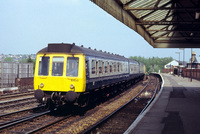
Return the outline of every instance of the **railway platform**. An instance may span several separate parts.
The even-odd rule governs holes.
[[[130,126],[130,128],[124,133],[139,134],[199,134],[200,132],[200,81],[195,80],[193,79],[191,83],[189,78],[184,78],[167,74],[161,74],[164,80],[164,85],[162,90],[160,94],[153,104],[145,112],[140,119],[136,120],[135,124]]]

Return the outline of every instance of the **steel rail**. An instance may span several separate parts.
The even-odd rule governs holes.
[[[136,119],[133,123],[138,119],[140,115],[144,112],[154,99],[156,95],[158,88],[158,78],[156,78],[156,88],[153,95],[150,100],[151,101],[148,101],[147,105],[145,107],[140,113]]]
[[[2,106],[2,107],[0,107],[0,109],[9,108],[9,107],[15,107],[15,106],[27,104],[26,103],[30,103],[30,102],[21,102],[21,101],[28,101],[28,100],[31,100],[31,99],[34,100],[35,99],[35,97],[31,97],[31,98],[24,98],[25,99],[11,100],[12,101],[2,102],[0,103],[0,105],[7,105],[7,106]],[[19,103],[16,104],[12,104],[13,103],[19,102]],[[36,102],[37,100],[31,102]],[[9,103],[11,104],[9,105]],[[20,102],[21,102],[21,103]]]
[[[141,92],[142,93],[144,91],[149,84],[151,80],[151,77],[149,81],[145,86],[138,94],[125,104],[123,105],[119,108],[107,116],[103,119],[101,120],[97,123],[93,125],[86,130],[80,133],[87,133],[91,131],[91,130],[95,128],[101,124],[105,122],[114,115],[120,110],[126,106],[139,96]]]
[[[10,116],[21,113],[28,111],[34,110],[32,111],[37,110],[38,110],[42,108],[44,108],[44,106],[37,106],[39,107],[35,107],[27,109],[14,112],[0,115],[0,119],[6,117],[6,116]],[[2,125],[0,122],[0,126],[1,126],[12,123],[13,122],[15,122],[22,119],[23,118],[19,118],[17,119],[3,123]],[[25,117],[24,116],[24,118],[25,118]]]
[[[66,116],[61,119],[55,121],[51,123],[41,127],[39,127],[30,131],[26,132],[26,134],[30,134],[35,133],[44,129],[53,125],[66,119],[70,117],[72,117],[72,115],[67,115],[69,116]]]
[[[10,127],[14,125],[16,125],[23,122],[28,121],[28,120],[36,118],[46,114],[50,113],[50,110],[43,112],[29,117],[19,120],[13,122],[2,126],[0,126],[0,130]]]
[[[6,96],[10,95],[8,96],[13,95],[14,95],[26,93],[34,93],[34,91],[22,91],[24,92],[19,92],[9,93],[1,94],[0,97]]]
[[[38,108],[39,110],[39,108],[43,108],[44,106],[42,104],[41,106],[35,107],[28,109],[26,109],[14,112],[10,113],[8,113],[0,115],[0,119],[1,118],[4,116],[8,116],[9,115],[18,113],[23,112],[30,110],[34,110]]]
[[[20,93],[10,94],[6,94],[0,95],[0,100],[1,100],[13,97],[19,97],[27,95],[34,95],[34,92],[32,91],[30,92],[26,92],[22,93],[24,92]]]

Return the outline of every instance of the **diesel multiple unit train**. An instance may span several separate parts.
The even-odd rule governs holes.
[[[34,94],[37,100],[38,100],[42,103],[48,104],[55,107],[69,103],[83,107],[87,105],[88,99],[91,94],[92,93],[98,90],[106,90],[102,87],[108,87],[116,84],[117,83],[124,83],[126,84],[134,79],[143,77],[145,73],[145,65],[137,61],[132,60],[121,56],[91,49],[92,48],[85,48],[82,46],[78,46],[74,44],[59,43],[61,44],[48,44],[48,47],[41,50],[37,53],[37,57],[36,62],[34,80]]]

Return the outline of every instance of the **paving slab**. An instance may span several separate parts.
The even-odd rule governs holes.
[[[161,74],[164,80],[164,85],[161,93],[159,97],[156,101],[135,126],[133,126],[132,130],[127,133],[136,134],[200,134],[200,81],[194,79],[193,78],[192,83],[189,78],[184,78],[168,74]]]

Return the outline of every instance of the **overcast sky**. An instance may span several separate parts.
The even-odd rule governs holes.
[[[120,22],[93,3],[88,0],[0,0],[0,54],[35,54],[41,49],[47,46],[48,43],[62,43],[60,42],[69,43],[74,43],[78,45],[83,45],[86,47],[96,48],[97,50],[101,50],[117,54],[123,55],[126,57],[134,56],[153,57],[172,57],[177,60],[179,60],[179,55],[174,52],[181,52],[180,58],[183,59],[183,50],[175,49],[167,49],[153,48],[139,35],[137,33]],[[191,54],[191,49],[185,49],[186,56],[185,60],[188,61]],[[193,49],[199,57],[200,54],[200,49]]]

